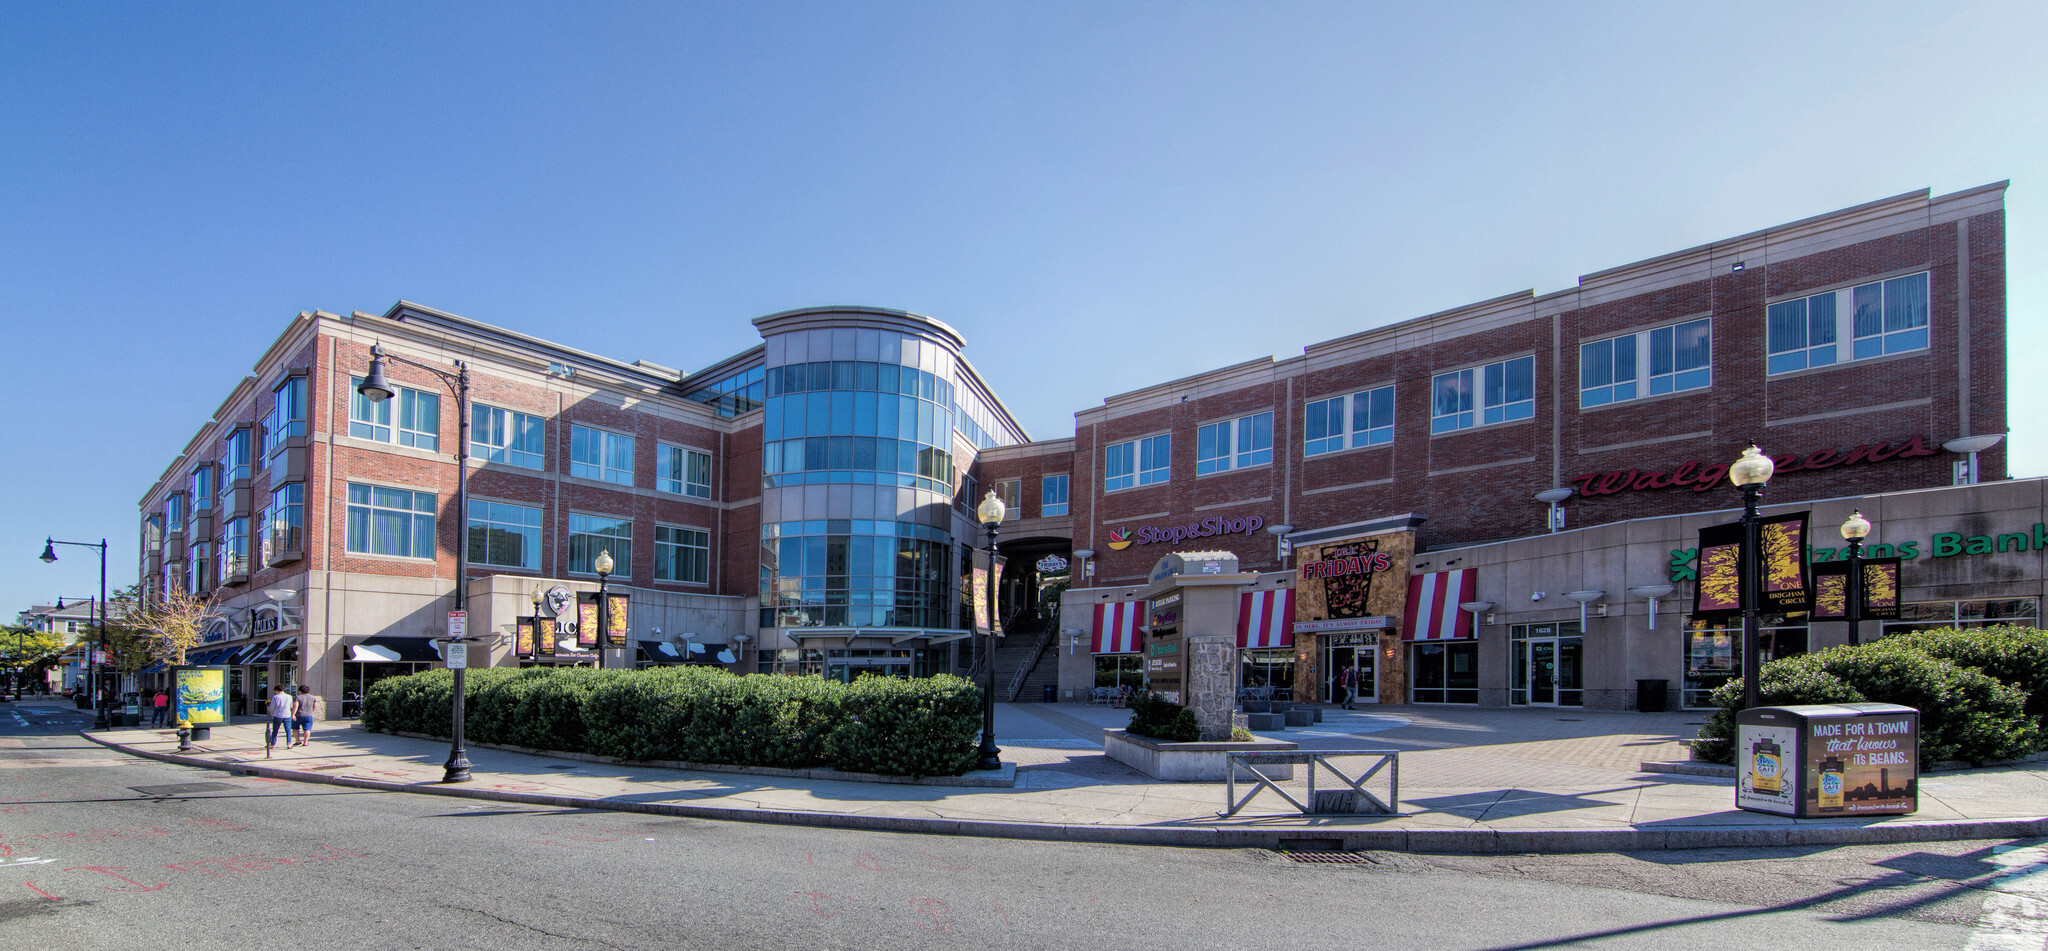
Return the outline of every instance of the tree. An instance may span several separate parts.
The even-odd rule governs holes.
[[[6,658],[0,666],[9,667],[21,666],[28,669],[30,678],[34,679],[40,672],[44,677],[48,668],[67,646],[62,634],[44,633],[27,626],[0,626],[0,657]]]
[[[184,664],[186,652],[199,643],[214,606],[212,597],[198,597],[176,589],[145,605],[133,606],[121,626],[110,630],[110,638],[116,642],[116,652],[125,670],[139,669],[150,661],[159,661],[171,665]]]

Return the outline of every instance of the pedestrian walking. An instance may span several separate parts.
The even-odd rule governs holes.
[[[1339,673],[1339,694],[1340,704],[1343,709],[1350,710],[1354,709],[1353,700],[1355,696],[1356,678],[1356,671],[1354,667],[1345,667]]]
[[[266,729],[265,757],[270,758],[281,731],[287,744],[291,744],[293,725],[293,698],[283,688],[271,692],[267,705],[270,721]]]
[[[152,702],[153,708],[152,726],[165,726],[168,709],[169,698],[166,692],[160,690],[155,693]]]
[[[311,692],[309,687],[302,684],[297,688],[292,707],[298,731],[297,741],[294,745],[305,746],[309,743],[311,730],[317,711],[319,698]]]

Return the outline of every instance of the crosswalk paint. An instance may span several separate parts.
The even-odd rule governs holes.
[[[1977,927],[1964,947],[1964,951],[2043,951],[2048,948],[2048,846],[2008,846],[1996,846],[1986,861],[2006,869],[1983,885],[1988,891]]]

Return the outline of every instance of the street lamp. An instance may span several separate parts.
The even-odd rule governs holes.
[[[615,561],[607,549],[600,551],[593,564],[599,581],[597,597],[597,616],[598,620],[597,643],[597,669],[604,669],[604,652],[610,646],[609,627],[609,616],[606,589],[608,576],[615,568]]]
[[[467,540],[466,482],[469,454],[469,369],[464,361],[454,360],[455,373],[450,373],[432,365],[394,354],[386,354],[380,344],[372,344],[370,364],[365,377],[355,391],[375,404],[393,398],[396,392],[386,378],[385,359],[400,361],[432,373],[451,389],[457,400],[458,437],[456,448],[458,467],[454,506],[458,520],[456,549],[457,561],[453,611],[466,611]],[[471,766],[463,742],[465,711],[465,666],[456,668],[451,713],[451,751],[444,767],[443,783],[463,782],[469,780]]]
[[[100,594],[96,604],[99,647],[99,653],[104,654],[107,650],[106,611],[106,575],[107,543],[105,539],[96,544],[54,540],[46,536],[46,547],[39,557],[45,564],[57,562],[58,558],[53,546],[59,544],[98,549],[100,560]],[[110,725],[104,686],[101,682],[102,676],[97,663],[87,665],[91,673],[88,684],[93,704],[97,710],[94,725],[94,729],[108,729]]]
[[[1752,443],[1728,469],[1729,478],[1743,493],[1744,509],[1741,521],[1744,541],[1738,568],[1743,617],[1743,710],[1760,706],[1759,613],[1761,597],[1761,561],[1758,505],[1761,492],[1774,472],[1775,464]]]
[[[1872,525],[1857,509],[1840,525],[1840,533],[1848,543],[1847,555],[1848,571],[1845,588],[1846,601],[1845,612],[1848,623],[1848,642],[1851,646],[1860,644],[1860,623],[1862,619],[1863,597],[1863,579],[1861,569],[1863,540],[1869,535]]]
[[[989,572],[987,587],[988,630],[983,639],[986,682],[983,705],[983,725],[976,769],[997,770],[1001,769],[1000,750],[995,744],[994,733],[995,674],[994,631],[997,620],[996,589],[996,545],[998,529],[1006,514],[1006,506],[992,489],[977,507],[977,515],[988,534]]]

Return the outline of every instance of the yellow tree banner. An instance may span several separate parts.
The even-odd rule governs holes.
[[[1760,594],[1759,611],[1777,614],[1809,611],[1813,601],[1806,542],[1809,513],[1799,512],[1759,519],[1757,565]],[[1693,616],[1704,618],[1722,618],[1740,615],[1744,609],[1741,570],[1745,541],[1742,523],[1730,523],[1702,528],[1699,537],[1699,574]]]
[[[534,638],[534,618],[526,617],[516,618],[516,642],[515,651],[519,656],[532,656],[536,649]]]
[[[1699,534],[1699,575],[1692,614],[1694,618],[1723,618],[1739,615],[1742,611],[1740,565],[1744,532],[1740,523],[1703,527]]]
[[[1899,616],[1899,576],[1902,558],[1864,560],[1860,562],[1863,572],[1863,602],[1860,618],[1866,620],[1896,620]],[[1813,566],[1814,594],[1813,618],[1817,620],[1843,620],[1848,618],[1848,595],[1849,563],[1845,561],[1821,562]]]

